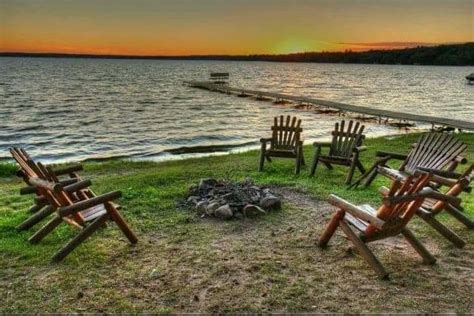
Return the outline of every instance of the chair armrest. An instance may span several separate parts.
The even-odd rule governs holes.
[[[376,156],[379,157],[385,157],[389,156],[391,159],[404,160],[409,156],[397,153],[381,151],[376,151]]]
[[[383,166],[378,166],[377,169],[378,172],[383,175],[388,177],[392,176],[389,170],[393,170],[391,168]],[[392,175],[394,176],[395,176],[397,180],[402,181],[404,181],[406,178],[400,175],[396,174]]]
[[[20,195],[25,195],[30,194],[37,193],[37,188],[33,186],[26,186],[28,187],[24,187],[20,188]]]
[[[64,187],[63,188],[64,191],[69,193],[76,192],[89,187],[92,183],[91,180],[83,180],[66,186]]]
[[[426,188],[429,189],[427,193],[425,193],[426,197],[432,198],[441,201],[443,201],[455,206],[459,206],[461,203],[461,199],[457,197],[450,195],[441,193],[441,192],[434,190],[430,188]]]
[[[273,139],[271,138],[261,138],[260,141],[262,143],[266,143],[271,141]]]
[[[341,209],[342,210],[347,212],[356,217],[366,221],[373,225],[378,229],[382,229],[385,223],[383,220],[368,213],[358,207],[339,197],[333,194],[331,194],[328,200],[329,203]]]
[[[109,193],[108,193],[86,200],[80,201],[68,206],[62,207],[58,209],[59,216],[65,217],[92,207],[98,205],[114,200],[121,197],[121,191],[114,191]]]
[[[74,172],[82,171],[83,170],[83,166],[79,164],[75,164],[77,165],[74,165],[62,168],[59,168],[55,170],[53,169],[54,174],[57,176],[59,176],[73,173]]]
[[[36,177],[31,177],[29,180],[30,184],[36,188],[40,188],[49,191],[59,192],[62,188],[62,185],[59,183],[52,182]]]
[[[473,190],[472,189],[469,185],[470,181],[466,178],[463,178],[455,180],[454,179],[442,176],[436,174],[439,170],[441,174],[445,174],[445,171],[434,169],[426,168],[419,168],[415,171],[415,175],[419,174],[421,172],[428,172],[432,173],[432,178],[431,176],[430,182],[434,184],[435,185],[442,185],[446,186],[450,188],[458,184],[462,189],[465,192],[469,193]],[[446,171],[447,174],[451,173],[455,173]]]
[[[460,164],[466,164],[467,162],[467,158],[466,158],[462,156],[459,155],[455,157],[454,161],[455,161]]]
[[[313,145],[315,147],[330,147],[331,145],[331,143],[329,142],[314,142]]]
[[[367,150],[367,146],[357,146],[359,147],[354,147],[353,151],[359,153]]]
[[[453,196],[444,194],[437,191],[429,187],[424,187],[420,192],[413,194],[409,194],[400,196],[384,197],[383,200],[384,204],[388,206],[392,206],[400,203],[409,202],[420,198],[421,197],[427,197],[446,202],[456,206],[461,203],[461,199]]]
[[[442,170],[438,169],[429,168],[421,167],[416,168],[419,169],[423,171],[428,172],[441,177],[452,179],[457,179],[461,177],[461,174],[453,171]]]

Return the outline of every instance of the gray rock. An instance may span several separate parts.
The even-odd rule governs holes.
[[[205,178],[207,179],[201,179],[199,184],[198,189],[201,191],[206,191],[216,186],[218,182],[214,179],[210,178]]]
[[[215,216],[222,219],[229,219],[233,217],[233,213],[232,210],[228,204],[221,206],[214,211],[214,216]]]
[[[192,203],[192,204],[196,205],[199,199],[199,197],[197,196],[189,196],[187,200],[188,203]]]
[[[195,207],[196,211],[198,214],[199,215],[205,214],[207,210],[208,202],[206,201],[201,201],[197,203]]]
[[[271,194],[269,194],[267,193],[260,201],[260,203],[259,203],[262,208],[266,210],[276,210],[281,209],[281,200],[277,197]]]
[[[212,216],[214,215],[215,211],[219,208],[220,204],[217,202],[212,202],[207,206],[206,213],[207,215]]]

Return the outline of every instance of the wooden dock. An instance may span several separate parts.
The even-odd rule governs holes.
[[[231,87],[226,84],[217,84],[207,81],[185,81],[184,83],[191,87],[230,94],[236,94],[242,96],[253,96],[259,98],[271,98],[271,99],[288,101],[334,109],[341,112],[354,113],[371,116],[381,121],[385,119],[393,119],[402,121],[419,122],[427,123],[432,125],[432,130],[436,127],[456,129],[463,131],[474,131],[474,122],[447,118],[430,116],[400,112],[354,105],[318,99],[302,96],[298,96],[262,91],[253,90]]]

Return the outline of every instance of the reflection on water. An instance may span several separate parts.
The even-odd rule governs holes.
[[[465,83],[464,76],[474,70],[468,67],[443,67],[277,63],[255,62],[187,61],[12,58],[0,58],[0,157],[9,157],[7,149],[12,146],[24,146],[37,158],[47,161],[77,160],[120,156],[141,159],[168,159],[176,155],[199,155],[215,150],[222,152],[254,147],[260,137],[267,135],[274,115],[287,114],[297,115],[303,119],[305,140],[327,137],[333,125],[340,117],[295,109],[293,105],[280,105],[189,88],[182,84],[183,80],[203,80],[212,71],[230,71],[232,86],[237,86],[312,97],[367,106],[471,120],[474,113],[473,87]],[[367,123],[369,135],[399,133],[398,129]]]

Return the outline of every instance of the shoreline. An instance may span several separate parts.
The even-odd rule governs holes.
[[[259,150],[260,144],[258,140],[254,142],[249,142],[233,145],[232,144],[209,146],[184,146],[166,150],[153,154],[134,156],[121,155],[97,157],[92,157],[81,159],[53,159],[47,158],[39,159],[45,163],[54,164],[81,163],[114,161],[118,160],[142,162],[156,162],[158,163],[172,161],[185,161],[185,160],[228,155],[246,153]],[[372,135],[367,135],[367,139],[371,139],[395,137],[400,137],[411,134],[418,134],[428,132],[430,129],[413,129],[402,132],[397,129],[394,133],[387,133]],[[313,141],[328,141],[332,138],[328,135],[327,136],[305,139],[304,148],[312,148]],[[0,164],[15,163],[8,153],[5,157],[0,157]],[[200,149],[217,148],[213,151],[199,152]],[[463,132],[460,134],[474,134],[467,132]],[[227,148],[231,150],[218,150]],[[8,152],[8,149],[3,150]]]

